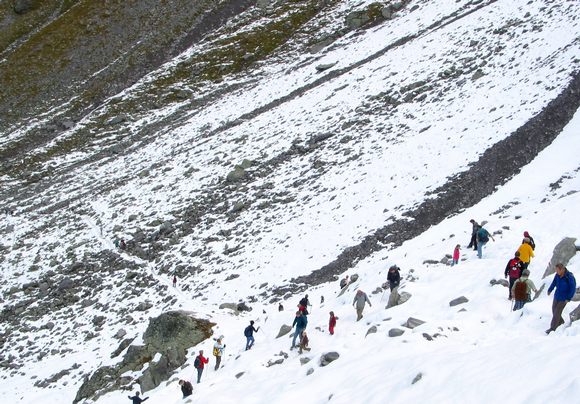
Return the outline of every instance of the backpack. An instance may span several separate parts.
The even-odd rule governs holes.
[[[527,286],[526,282],[522,281],[518,281],[515,283],[514,292],[514,297],[516,301],[528,301]]]
[[[478,237],[479,241],[484,242],[484,243],[489,241],[488,233],[484,228],[480,228],[478,232]]]
[[[195,359],[194,363],[194,367],[197,369],[201,367],[201,360],[199,356],[198,355]]]
[[[214,347],[213,350],[213,355],[216,356],[220,356],[220,349],[218,347]]]
[[[250,325],[251,326],[247,326],[244,331],[244,336],[248,337],[252,336],[252,326]]]
[[[519,260],[511,259],[509,265],[510,266],[509,273],[509,277],[512,278],[520,278],[521,274],[521,265]]]

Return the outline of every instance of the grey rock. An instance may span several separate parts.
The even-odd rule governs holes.
[[[490,286],[500,285],[506,287],[510,286],[509,285],[508,281],[504,279],[494,279],[490,280]]]
[[[292,329],[292,327],[284,324],[285,325],[282,325],[276,338],[279,338],[283,336],[289,334]]]
[[[300,357],[300,361],[301,365],[304,365],[310,362],[311,360],[311,358],[307,357]]]
[[[378,333],[377,332],[377,327],[374,325],[372,326],[368,329],[366,335],[365,333],[365,337],[369,335],[370,334]]]
[[[306,373],[307,376],[312,374],[313,372],[314,374],[314,368],[309,368]]]
[[[122,329],[119,329],[115,335],[116,340],[117,339],[121,339],[127,334],[126,330]]]
[[[412,382],[412,386],[413,385],[422,379],[422,373],[418,373],[415,377]]]
[[[479,70],[475,71],[471,78],[473,82],[483,77],[484,75],[483,71],[481,69],[477,69]]]
[[[461,297],[454,299],[453,300],[449,302],[450,307],[452,307],[465,303],[469,301],[466,297],[462,296]]]
[[[152,303],[148,302],[140,302],[136,308],[134,309],[137,311],[145,311],[153,307]]]
[[[388,333],[389,337],[398,337],[404,334],[404,330],[402,330],[398,328],[391,328]]]
[[[555,264],[561,263],[566,266],[572,257],[574,257],[576,253],[576,248],[575,244],[576,238],[567,237],[562,240],[555,246],[553,251],[552,256],[543,276],[543,278],[551,275],[555,273]]]
[[[221,305],[220,303],[219,309],[228,309],[232,310],[236,312],[238,311],[237,308],[238,304],[234,303],[222,303]]]
[[[13,9],[15,13],[21,15],[26,13],[30,11],[34,8],[34,3],[36,3],[32,0],[15,0],[14,2]]]
[[[326,366],[340,357],[339,353],[334,351],[332,352],[323,353],[320,359],[320,366],[322,367]]]
[[[60,291],[71,289],[74,287],[74,283],[70,278],[66,277],[65,278],[61,280],[57,288]]]
[[[163,235],[167,235],[171,234],[174,230],[173,224],[169,221],[164,221],[159,227],[159,234]]]
[[[236,379],[238,379],[243,376],[245,372],[240,372],[235,375]]]
[[[334,63],[330,63],[318,65],[317,64],[316,69],[319,73],[320,72],[327,70],[333,67],[338,63],[336,62],[332,62]]]
[[[353,274],[350,278],[350,282],[351,284],[355,282],[359,279],[359,275],[357,274]]]
[[[432,337],[428,334],[427,333],[423,333],[422,336],[429,341],[433,341],[433,337]]]
[[[413,329],[425,323],[426,322],[412,317],[409,317],[407,321],[404,326],[408,328]]]
[[[105,323],[106,319],[106,317],[104,316],[94,316],[92,320],[93,325],[97,326],[101,326]]]
[[[282,364],[284,362],[284,358],[280,358],[276,360],[269,360],[267,363],[266,367],[270,367],[276,365]]]
[[[227,182],[232,183],[238,182],[246,178],[247,174],[245,170],[245,169],[240,166],[236,166],[233,171],[227,174],[226,179]]]
[[[571,322],[574,322],[580,319],[580,305],[578,305],[574,310],[570,312],[570,318]]]
[[[252,311],[252,308],[245,303],[243,302],[239,303],[238,303],[236,307],[236,310],[240,312],[244,312],[244,311],[248,312]]]

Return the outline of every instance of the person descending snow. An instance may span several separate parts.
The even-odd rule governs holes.
[[[553,331],[555,331],[558,326],[565,323],[561,315],[566,304],[574,297],[576,289],[576,283],[574,275],[561,263],[556,264],[556,273],[552,282],[548,290],[548,297],[552,292],[555,287],[557,289],[553,299],[552,310],[553,315],[550,327],[546,332],[548,334]]]
[[[183,396],[183,398],[185,398],[193,394],[193,387],[191,383],[189,381],[181,380],[179,382],[180,387],[181,385],[181,389]]]
[[[477,232],[477,249],[478,253],[477,254],[478,258],[482,259],[482,254],[483,248],[490,238],[495,242],[495,240],[491,234],[482,226],[480,226],[478,231]]]
[[[528,238],[529,239],[529,243],[533,251],[534,250],[536,246],[534,240],[531,236],[528,231],[524,231],[524,238]]]
[[[473,246],[473,250],[477,250],[477,230],[478,232],[480,226],[479,225],[474,219],[471,219],[470,222],[472,225],[472,232],[470,241],[467,247],[468,248],[472,248]]]
[[[173,286],[175,289],[177,282],[177,278],[175,274],[174,273],[172,284],[173,282]]]
[[[307,307],[311,305],[308,299],[308,294],[306,294],[305,297],[300,300],[298,306],[299,311],[301,311],[304,315],[308,315],[309,313]]]
[[[299,353],[300,354],[304,353],[303,352],[303,350],[309,351],[312,349],[308,347],[309,341],[306,331],[302,331],[300,340]]]
[[[133,404],[140,404],[148,399],[148,397],[142,399],[138,396],[140,396],[140,392],[136,392],[135,394],[136,395],[132,397],[130,396],[127,397],[131,400],[132,400]]]
[[[513,311],[516,311],[522,308],[527,302],[531,301],[531,291],[538,292],[532,280],[528,279],[530,272],[528,269],[522,270],[522,276],[517,280],[515,282],[512,288],[512,295],[515,301]]]
[[[294,335],[292,340],[292,344],[290,349],[292,349],[296,347],[296,338],[300,336],[302,332],[306,329],[307,325],[307,318],[301,311],[297,311],[296,316],[294,320],[292,326],[294,327],[295,325],[295,330]]]
[[[534,252],[532,247],[530,243],[530,239],[528,238],[524,238],[522,242],[522,243],[518,249],[518,251],[520,254],[520,258],[523,263],[523,269],[527,269],[532,257],[534,257]]]
[[[388,273],[387,280],[389,284],[390,291],[392,291],[400,285],[400,268],[396,265],[392,265],[389,269]]]
[[[209,359],[208,359],[203,356],[203,350],[199,350],[199,354],[196,358],[195,357],[194,366],[197,370],[197,382],[199,385],[201,378],[204,369],[204,365],[209,363]]]
[[[353,300],[353,306],[355,306],[356,304],[357,320],[358,321],[364,316],[362,315],[365,305],[367,301],[372,308],[372,305],[367,295],[363,291],[359,289],[360,290],[357,290],[356,294]]]
[[[216,341],[214,345],[213,352],[213,354],[216,358],[216,362],[214,370],[218,370],[220,365],[223,352],[226,346],[226,345],[222,343],[223,341],[224,336],[222,334]]]
[[[334,335],[334,328],[335,328],[338,317],[336,317],[333,311],[330,311],[329,326],[329,333],[332,335]]]
[[[460,246],[461,245],[457,244],[453,252],[452,261],[451,266],[457,265],[459,263],[460,253]]]
[[[254,344],[255,340],[253,336],[253,333],[258,331],[260,327],[256,328],[254,328],[254,322],[255,321],[251,320],[250,325],[245,328],[244,333],[247,339],[246,347],[245,349],[246,351],[252,348],[253,344]]]
[[[504,271],[504,277],[507,279],[509,275],[508,299],[512,301],[512,289],[516,280],[520,278],[522,274],[523,269],[523,264],[519,257],[520,257],[520,252],[516,251],[514,256],[515,257],[509,260]]]

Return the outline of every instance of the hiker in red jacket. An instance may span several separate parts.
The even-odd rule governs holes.
[[[521,276],[524,268],[523,263],[520,259],[520,255],[519,251],[516,251],[514,257],[508,261],[504,273],[506,279],[509,275],[508,299],[512,301],[512,289],[515,283]]]
[[[334,329],[336,325],[336,320],[337,322],[338,317],[336,317],[333,311],[330,311],[329,327],[329,331],[331,335],[334,335]]]
[[[204,357],[203,354],[203,350],[199,350],[199,355],[195,358],[194,365],[194,366],[197,370],[197,382],[199,385],[201,377],[204,369],[204,364],[208,364],[209,363],[209,359]]]

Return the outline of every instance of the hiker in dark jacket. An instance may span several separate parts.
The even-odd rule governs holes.
[[[400,282],[400,269],[397,265],[392,265],[389,269],[387,279],[389,283],[390,291],[399,286]]]
[[[255,341],[254,336],[253,338],[253,333],[259,331],[259,326],[257,329],[253,327],[255,321],[251,320],[250,325],[245,328],[244,333],[247,339],[246,347],[245,351],[251,349]]]
[[[511,300],[512,298],[512,290],[513,286],[517,279],[521,277],[523,269],[523,264],[519,257],[520,257],[520,252],[516,251],[514,256],[515,257],[509,260],[504,271],[504,277],[507,279],[509,275],[508,299]]]
[[[473,248],[473,250],[477,250],[477,238],[476,236],[479,229],[479,224],[473,219],[471,219],[470,222],[472,225],[472,232],[470,241],[467,247],[468,248],[474,247]]]
[[[552,306],[552,311],[553,315],[550,327],[546,332],[548,334],[553,331],[555,331],[558,326],[565,323],[562,317],[562,313],[565,306],[574,296],[576,291],[576,282],[573,274],[561,263],[556,264],[556,273],[552,282],[548,290],[548,294],[549,296],[556,287],[556,289]]]
[[[299,311],[301,311],[304,315],[308,315],[309,313],[307,308],[311,305],[308,298],[308,294],[306,294],[305,297],[300,300],[298,306]]]
[[[348,286],[349,282],[349,277],[347,274],[340,282],[340,288],[341,290]]]
[[[531,236],[528,231],[524,231],[524,240],[525,238],[529,239],[529,243],[533,251],[534,249],[535,251],[535,245],[536,247],[534,240]],[[522,242],[523,244],[523,241]]]
[[[479,226],[479,230],[478,230],[476,235],[477,241],[477,249],[478,253],[477,254],[480,259],[482,258],[482,254],[483,248],[486,245],[490,237],[495,243],[495,240],[491,234],[482,226]]]
[[[128,396],[129,399],[132,400],[133,404],[140,404],[148,399],[148,397],[146,398],[141,399],[139,396],[140,396],[140,393],[136,391],[135,396],[131,397],[132,396]]]
[[[197,382],[199,385],[201,378],[204,369],[204,365],[209,363],[209,359],[204,357],[203,354],[203,350],[199,350],[199,354],[196,358],[194,363],[194,367],[196,367],[197,371]]]
[[[296,316],[294,320],[292,326],[294,327],[295,325],[295,331],[293,336],[291,349],[295,348],[296,346],[296,338],[300,336],[302,332],[306,329],[307,325],[307,318],[301,311],[297,311]]]
[[[181,385],[181,389],[183,396],[183,398],[185,398],[191,395],[192,395],[193,390],[193,386],[192,385],[189,381],[181,380],[179,382],[180,387]]]

